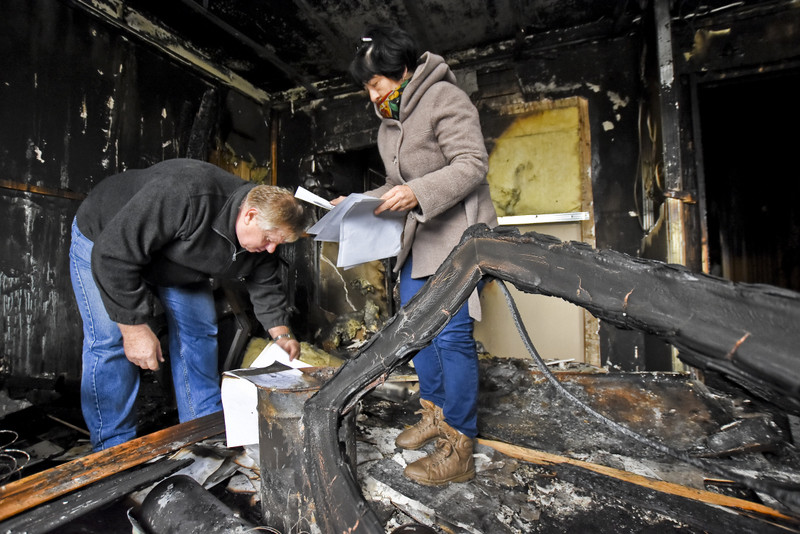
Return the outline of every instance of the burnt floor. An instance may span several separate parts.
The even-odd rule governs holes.
[[[396,379],[363,399],[357,420],[358,476],[365,497],[391,533],[398,525],[419,522],[441,533],[610,532],[790,532],[800,530],[800,523],[703,503],[586,469],[585,465],[597,465],[765,505],[793,518],[800,514],[768,494],[748,488],[645,445],[594,418],[545,379],[531,360],[482,359],[479,419],[480,439],[475,451],[477,475],[473,481],[436,488],[420,486],[402,477],[403,467],[426,452],[397,450],[392,441],[405,425],[415,422],[418,403],[413,381],[405,381],[413,371],[404,367],[392,375]],[[800,459],[793,440],[794,417],[788,417],[727,383],[708,377],[703,385],[684,375],[656,373],[597,373],[597,369],[553,366],[563,387],[581,402],[636,433],[665,447],[750,476],[783,478],[797,487],[800,478]],[[33,451],[31,462],[13,479],[88,453],[74,385],[53,384],[53,389],[8,388],[1,399],[6,413],[0,428],[19,431],[17,441],[7,447]],[[212,494],[254,525],[262,524],[259,497],[257,458],[248,469],[239,458],[231,469],[233,456],[253,456],[254,449],[227,451],[221,438],[193,446],[186,454],[205,458],[194,465],[205,465],[209,457],[218,457],[201,480]],[[135,509],[143,494],[128,494],[52,531],[62,533],[131,532],[128,510]],[[175,413],[157,380],[145,380],[142,426],[146,429],[172,423]],[[528,462],[499,452],[490,445],[496,441],[510,443],[531,451],[541,451],[585,464]]]
[[[537,532],[723,532],[783,531],[787,524],[778,526],[682,497],[667,494],[566,463],[542,465],[511,458],[484,444],[495,440],[669,482],[696,489],[711,491],[787,510],[781,503],[738,484],[724,483],[716,474],[693,466],[643,444],[592,418],[545,380],[531,360],[482,360],[479,422],[481,441],[476,448],[476,480],[443,488],[425,488],[403,478],[402,467],[422,454],[394,449],[392,439],[404,425],[416,420],[408,408],[417,403],[416,397],[405,403],[377,399],[379,392],[361,406],[359,475],[367,497],[376,499],[372,506],[403,511],[406,515],[449,531],[508,533]],[[588,406],[646,438],[668,448],[755,476],[759,473],[798,481],[798,455],[792,440],[790,419],[769,409],[736,388],[725,392],[675,374],[599,374],[578,368],[555,372],[566,389]],[[789,532],[797,528],[789,521]]]

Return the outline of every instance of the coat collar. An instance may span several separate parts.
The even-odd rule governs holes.
[[[239,244],[235,229],[240,208],[249,191],[257,185],[252,183],[247,183],[235,190],[228,198],[220,211],[217,215],[212,225],[215,230],[229,240],[239,249]]]

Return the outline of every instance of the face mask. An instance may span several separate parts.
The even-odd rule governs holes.
[[[386,118],[390,118],[399,119],[399,111],[402,93],[404,89],[411,79],[409,78],[401,83],[399,87],[385,96],[378,104],[378,108],[381,115]]]

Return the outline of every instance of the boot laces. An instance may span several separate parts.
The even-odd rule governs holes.
[[[438,465],[442,463],[455,452],[455,448],[448,438],[438,438],[434,450],[430,455],[431,459],[430,466]]]
[[[415,423],[412,427],[421,428],[426,428],[431,426],[435,426],[436,421],[435,414],[431,410],[423,409],[418,410],[414,413],[422,416],[421,417],[420,420]]]

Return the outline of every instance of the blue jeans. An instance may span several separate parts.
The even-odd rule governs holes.
[[[479,370],[476,344],[473,335],[473,321],[468,312],[468,306],[466,302],[429,345],[418,352],[413,361],[419,380],[421,398],[429,401],[442,408],[445,421],[452,427],[471,438],[477,437],[477,408],[479,377]],[[401,270],[400,283],[400,299],[403,306],[422,288],[428,278],[415,279],[411,278],[412,258],[408,257]]]
[[[94,450],[101,450],[128,441],[136,436],[136,402],[140,381],[140,369],[129,361],[124,353],[121,333],[116,323],[109,318],[91,271],[91,255],[93,243],[80,232],[73,220],[70,253],[70,271],[73,288],[83,323],[81,402],[83,415],[90,432],[90,438]],[[169,339],[169,355],[179,419],[183,422],[222,410],[217,359],[217,332],[216,311],[210,284],[202,287],[181,288],[177,287],[158,287],[157,292],[166,314]]]

